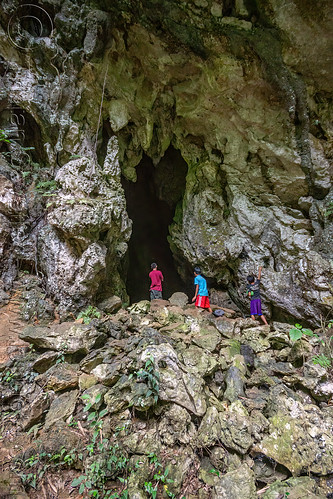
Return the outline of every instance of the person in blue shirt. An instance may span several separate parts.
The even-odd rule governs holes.
[[[194,278],[195,290],[195,294],[192,300],[197,308],[201,308],[208,309],[209,312],[212,313],[212,308],[211,310],[208,294],[207,284],[205,278],[201,274],[201,269],[195,266],[194,271],[195,280]]]

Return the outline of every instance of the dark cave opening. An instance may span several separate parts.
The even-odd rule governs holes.
[[[127,203],[127,211],[133,222],[132,234],[128,249],[128,268],[126,286],[131,302],[136,302],[143,299],[149,299],[149,289],[150,281],[148,275],[150,271],[150,264],[155,261],[164,275],[163,290],[163,298],[168,299],[175,291],[189,292],[189,283],[182,280],[177,270],[177,266],[171,251],[168,240],[169,233],[168,226],[172,223],[177,203],[181,200],[184,194],[187,170],[187,165],[178,151],[170,147],[156,168],[150,158],[145,155],[137,168],[137,181],[133,182],[123,178],[122,181]]]

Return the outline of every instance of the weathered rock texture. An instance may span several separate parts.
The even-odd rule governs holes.
[[[294,344],[285,333],[291,326],[275,322],[269,329],[243,319],[212,318],[210,314],[201,314],[192,307],[180,308],[160,299],[149,308],[149,301],[84,325],[66,322],[45,327],[29,325],[20,336],[34,347],[29,353],[11,360],[0,368],[2,380],[3,434],[11,436],[3,444],[11,449],[12,462],[6,456],[6,466],[25,478],[28,472],[38,474],[39,467],[47,471],[50,456],[72,454],[72,461],[58,463],[64,474],[71,468],[71,480],[65,480],[67,497],[73,492],[70,485],[74,476],[89,476],[101,497],[115,488],[121,498],[119,477],[124,477],[123,486],[129,497],[150,498],[147,482],[158,492],[157,497],[174,497],[242,499],[295,497],[299,499],[331,497],[331,477],[333,462],[333,386],[330,380],[330,370],[314,363],[314,355],[322,351],[328,329],[305,339],[308,349],[299,360],[293,353]],[[31,429],[24,456],[34,456],[34,464],[21,458],[21,446],[14,443]],[[36,485],[38,490],[49,490],[50,479],[42,475]],[[90,466],[92,462],[100,465],[96,473]],[[33,438],[33,428],[39,431],[38,438]],[[92,429],[97,429],[98,438],[92,436]]]
[[[98,296],[101,300],[116,293],[126,300],[124,259],[131,230],[120,176],[136,181],[136,169],[144,153],[157,165],[171,146],[179,151],[188,166],[184,193],[180,201],[173,197],[177,186],[166,170],[160,176],[159,198],[178,203],[170,233],[170,245],[182,272],[197,262],[219,287],[227,290],[240,307],[247,308],[244,290],[246,275],[264,263],[263,295],[268,313],[303,318],[314,324],[332,308],[332,213],[333,193],[331,188],[332,132],[332,73],[331,2],[258,0],[254,2],[198,0],[191,2],[162,1],[97,2],[45,1],[42,6],[49,13],[33,12],[42,20],[43,32],[19,19],[23,11],[14,0],[3,3],[0,19],[1,91],[0,127],[10,129],[11,143],[2,142],[1,173],[0,211],[1,215],[0,250],[3,254],[2,277],[8,288],[15,277],[17,262],[44,274],[46,291],[60,304],[60,310],[79,309]],[[47,205],[39,193],[48,189],[38,183],[55,180]],[[22,150],[22,145],[36,147],[30,154]],[[18,33],[17,22],[26,28]]]

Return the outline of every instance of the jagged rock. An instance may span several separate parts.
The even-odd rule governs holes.
[[[0,212],[7,217],[11,218],[21,212],[25,212],[26,208],[26,204],[24,196],[15,191],[15,188],[13,182],[5,177],[5,176],[0,174]]]
[[[239,468],[241,464],[241,457],[236,453],[228,451],[222,447],[218,446],[211,449],[210,459],[214,467],[222,472],[235,470]]]
[[[314,405],[303,406],[301,402],[292,392],[287,390],[282,386],[277,386],[271,390],[270,397],[266,410],[267,416],[270,424],[269,433],[256,447],[262,453],[274,459],[291,471],[294,475],[298,475],[305,469],[314,473],[327,474],[333,463],[333,443],[331,429],[333,423],[332,416],[329,412],[322,412]]]
[[[306,358],[312,353],[313,349],[312,345],[307,341],[301,338],[301,339],[293,343],[293,344],[288,356],[288,361],[290,362],[296,366],[298,365],[298,366],[302,364],[305,358]]]
[[[275,329],[267,335],[267,338],[273,348],[277,350],[280,350],[286,347],[288,347],[292,345],[289,335],[290,326],[288,324],[288,330],[282,329]],[[282,327],[286,325],[282,324],[281,324]],[[276,325],[276,322],[272,324]]]
[[[37,265],[44,273],[48,291],[58,300],[61,314],[84,307],[96,297],[115,293],[126,300],[124,262],[131,231],[120,174],[134,182],[144,152],[158,168],[162,157],[167,165],[170,142],[187,164],[180,182],[175,182],[164,163],[162,179],[153,186],[156,195],[169,204],[174,216],[168,236],[170,245],[184,278],[190,265],[201,264],[208,277],[214,278],[214,286],[226,288],[243,312],[249,308],[244,289],[247,274],[256,271],[259,263],[264,263],[263,302],[276,316],[289,314],[318,324],[320,313],[329,312],[332,295],[329,284],[332,268],[330,263],[331,237],[330,103],[331,77],[326,69],[331,56],[329,32],[330,4],[325,0],[320,10],[309,4],[301,8],[292,0],[287,9],[272,0],[253,9],[240,0],[230,9],[217,2],[198,1],[186,6],[163,4],[162,28],[156,32],[156,19],[150,5],[142,4],[139,11],[116,1],[109,9],[100,0],[92,9],[69,2],[55,4],[53,14],[57,37],[35,37],[29,32],[29,53],[26,59],[20,57],[20,48],[7,37],[5,20],[1,40],[4,63],[12,66],[2,82],[3,101],[20,105],[27,115],[24,125],[18,118],[9,120],[10,109],[2,109],[2,123],[10,122],[13,140],[2,149],[2,190],[20,198],[22,206],[6,260],[6,265],[13,267],[12,254],[19,255],[25,243],[37,251]],[[58,181],[47,207],[33,190],[41,190],[30,182],[36,173],[26,151],[18,147],[22,133],[34,143],[34,160],[44,167],[36,169],[42,181]],[[55,81],[50,61],[56,56],[67,59],[59,81]],[[5,212],[14,204],[5,200],[2,207]],[[17,237],[20,228],[26,227],[25,238]],[[107,121],[110,129],[103,134],[101,125]],[[35,65],[30,64],[30,49],[34,51]],[[235,55],[235,45],[242,48],[242,53]]]
[[[85,401],[91,403],[91,407],[96,410],[100,408],[104,401],[104,396],[107,391],[106,387],[100,384],[96,384],[91,387],[88,388],[81,394],[89,397],[90,398]]]
[[[39,356],[33,363],[32,366],[35,371],[41,374],[48,370],[57,360],[59,357],[58,358],[58,353],[53,351],[48,351]]]
[[[83,391],[88,389],[93,386],[98,382],[96,377],[95,376],[84,373],[83,373],[79,376],[79,380],[78,381],[80,390]]]
[[[66,354],[79,353],[88,353],[92,348],[96,348],[104,343],[106,339],[106,335],[102,332],[98,332],[95,328],[89,325],[68,323],[65,322],[61,324],[55,324],[47,327],[27,326],[19,336],[22,340],[32,343],[35,347],[65,352]]]
[[[227,320],[223,318],[215,320],[214,324],[216,328],[222,336],[224,336],[228,338],[232,338],[234,335],[235,327],[236,323],[233,321]]]
[[[36,378],[36,382],[41,386],[46,389],[52,390],[56,392],[59,391],[68,390],[74,388],[78,386],[78,366],[67,364],[69,363],[60,363],[50,367],[47,371],[40,375]]]
[[[128,310],[130,314],[145,314],[150,311],[151,304],[152,303],[147,300],[143,300],[139,302],[132,305],[133,306],[128,307]],[[158,300],[154,300],[152,301],[156,301]]]
[[[267,336],[269,332],[269,326],[261,326],[254,328],[247,328],[242,331],[242,342],[249,345],[256,353],[264,351],[270,348],[270,344]]]
[[[136,454],[143,454],[150,453],[159,454],[161,447],[161,443],[156,429],[152,428],[144,428],[138,431],[135,431],[129,435],[123,438],[123,444],[131,453]]]
[[[267,458],[267,456],[259,454],[254,457],[254,465],[253,470],[257,481],[265,483],[272,483],[278,480],[285,480],[289,475],[289,471],[271,459]]]
[[[196,443],[198,447],[208,447],[214,445],[219,438],[220,434],[220,422],[219,413],[215,407],[208,407],[208,408],[201,422],[198,432],[197,436]]]
[[[312,499],[324,499],[327,497],[326,494],[321,493],[316,483],[312,478],[303,476],[303,477],[294,478],[290,478],[285,481],[278,481],[270,486],[268,490],[263,493],[262,499],[278,499],[281,495],[286,496],[291,499],[305,499],[303,498]]]
[[[28,390],[23,388],[20,395],[26,400],[26,405],[22,409],[20,413],[20,423],[25,431],[32,426],[40,421],[40,420],[50,407],[50,404],[53,399],[53,395],[43,391],[38,385],[34,384],[32,392],[28,384]]]
[[[259,389],[255,386],[252,388],[247,388],[245,391],[246,400],[244,402],[245,407],[247,407],[251,412],[251,410],[256,409],[260,410],[264,409],[267,403],[267,399],[269,394],[267,388],[265,389]]]
[[[90,372],[99,382],[107,386],[111,386],[115,384],[120,378],[122,373],[126,367],[129,367],[129,360],[130,359],[126,358],[121,361],[116,360],[111,363],[106,364],[102,363],[93,368]]]
[[[121,308],[122,304],[122,299],[117,296],[113,296],[104,300],[98,304],[98,308],[108,314],[111,314],[116,312]]]
[[[197,333],[193,338],[193,342],[198,346],[203,349],[205,349],[211,352],[215,352],[221,340],[220,334],[212,328],[207,327],[207,328],[201,327],[198,335]]]
[[[222,348],[220,350],[219,355],[219,359],[223,364],[223,360],[227,361],[227,365],[232,363],[235,356],[240,354],[240,344],[238,340],[236,339],[230,339],[228,340],[223,340],[221,343]]]
[[[254,366],[254,352],[252,348],[248,345],[245,345],[241,344],[240,347],[240,352],[244,359],[244,361],[247,366],[252,367]]]
[[[190,414],[182,407],[176,404],[172,404],[163,414],[163,419],[159,425],[158,429],[162,443],[170,446],[174,446],[178,443],[186,444],[190,444],[195,437],[196,431],[195,427],[191,420]]]
[[[250,427],[251,425],[251,421],[247,412],[239,400],[232,403],[224,414],[220,414],[220,425],[221,429],[220,438],[221,442],[227,447],[241,454],[245,454],[253,443]]]
[[[4,290],[0,288],[0,307],[4,306],[4,305],[8,304],[10,298],[9,294],[4,291]]]
[[[213,499],[255,499],[257,498],[255,483],[255,477],[253,472],[247,465],[243,465],[236,470],[226,473],[219,482],[213,489]]]
[[[187,369],[191,369],[196,374],[203,377],[212,375],[218,368],[218,363],[216,359],[211,354],[207,354],[204,350],[194,345],[189,346],[189,347],[182,351],[181,357],[183,362]]]
[[[42,324],[48,323],[54,319],[54,306],[49,300],[45,299],[45,293],[43,293],[42,289],[38,287],[34,287],[34,288],[23,292],[22,294],[23,304],[22,302],[21,313],[22,317],[25,321],[29,321],[34,318],[38,319],[39,323]]]
[[[199,475],[200,480],[204,482],[206,484],[210,486],[214,486],[215,485],[219,482],[219,477],[217,476],[216,469],[214,474],[213,470],[214,472],[213,467],[209,459],[205,457],[201,460],[200,466]]]
[[[244,397],[245,393],[244,392],[244,382],[241,376],[238,368],[232,365],[228,370],[225,378],[226,388],[224,395],[224,399],[230,402],[234,402],[238,400],[239,396]]]
[[[169,466],[169,475],[172,482],[167,486],[171,493],[178,494],[180,493],[181,487],[184,479],[191,468],[191,466],[196,465],[198,466],[196,457],[192,450],[188,447],[181,447],[177,453],[177,458],[175,463],[173,459]]]
[[[203,392],[204,383],[202,378],[192,372],[187,371],[185,367],[180,363],[176,353],[169,344],[165,344],[148,346],[141,355],[141,359],[144,363],[148,358],[152,357],[155,363],[158,367],[160,377],[159,394],[159,398],[164,401],[176,403],[188,410],[190,412],[198,416],[203,416],[206,411],[206,404]]]
[[[174,292],[169,299],[170,304],[176,306],[183,308],[184,307],[188,304],[188,297],[185,293],[179,292]]]
[[[52,402],[49,410],[46,416],[45,421],[44,429],[46,430],[52,427],[55,423],[64,421],[73,414],[77,400],[78,394],[78,390],[71,390],[71,391],[63,393],[56,397]]]

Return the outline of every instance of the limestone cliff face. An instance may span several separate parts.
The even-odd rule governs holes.
[[[331,1],[290,0],[282,5],[277,0],[229,1],[194,0],[190,2],[163,1],[63,2],[51,0],[30,8],[41,23],[22,17],[28,13],[14,1],[4,2],[1,14],[0,53],[1,57],[0,129],[9,129],[9,142],[2,141],[0,199],[1,225],[0,240],[2,278],[7,288],[14,279],[19,262],[30,263],[45,279],[45,288],[60,305],[60,310],[79,309],[100,295],[119,294],[126,299],[126,272],[125,257],[131,229],[121,177],[135,182],[143,153],[157,166],[170,148],[176,149],[187,164],[184,192],[177,204],[168,242],[182,273],[189,265],[200,264],[206,275],[214,279],[217,287],[227,289],[239,306],[247,307],[244,291],[246,275],[264,263],[263,296],[269,312],[276,316],[287,315],[317,323],[320,315],[326,316],[332,307],[332,113],[332,46],[330,34],[332,11]],[[160,176],[158,196],[168,202],[175,188],[166,169]]]

